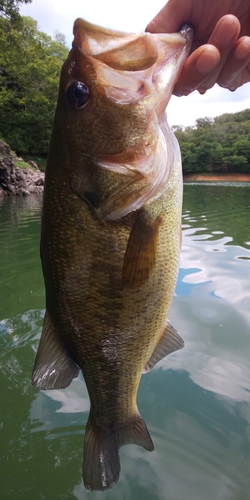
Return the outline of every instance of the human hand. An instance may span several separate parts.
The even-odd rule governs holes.
[[[187,95],[196,89],[202,94],[216,83],[233,91],[245,83],[250,81],[250,35],[250,0],[170,0],[165,6],[149,24],[145,30],[153,33],[177,31],[183,23],[190,23],[194,30],[194,38],[190,54],[184,66],[181,74],[174,88],[174,95]]]

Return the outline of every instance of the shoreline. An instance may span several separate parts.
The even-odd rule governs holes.
[[[250,174],[244,174],[240,173],[240,174],[235,173],[227,174],[211,174],[196,173],[192,174],[183,174],[183,179],[185,183],[185,181],[210,182],[227,182],[225,181],[234,182],[249,182],[250,184]]]

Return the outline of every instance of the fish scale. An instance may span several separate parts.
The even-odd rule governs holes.
[[[91,402],[90,415],[86,426],[84,446],[83,480],[88,490],[104,490],[113,486],[118,481],[120,470],[118,447],[132,442],[152,452],[154,447],[145,423],[137,410],[136,397],[142,373],[148,371],[164,356],[183,347],[184,343],[167,319],[177,279],[180,242],[182,199],[182,182],[180,152],[177,142],[168,125],[164,111],[189,50],[192,34],[189,27],[174,35],[130,35],[101,28],[81,20],[76,20],[74,30],[75,37],[72,49],[62,69],[58,101],[46,171],[41,238],[41,255],[46,291],[46,311],[43,329],[32,375],[33,384],[40,389],[57,389],[67,387],[82,369]],[[103,48],[108,39],[107,51]]]

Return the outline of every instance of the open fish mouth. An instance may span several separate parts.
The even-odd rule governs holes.
[[[80,185],[79,175],[75,176],[71,183],[73,191],[92,206],[99,220],[117,220],[140,208],[146,203],[160,195],[162,189],[169,177],[173,160],[173,139],[164,113],[172,93],[173,87],[191,47],[193,31],[189,25],[183,25],[179,33],[169,34],[129,34],[98,27],[78,18],[74,25],[74,35],[73,48],[80,51],[84,56],[95,74],[96,82],[102,89],[107,99],[124,109],[128,106],[137,105],[142,117],[146,112],[145,119],[146,127],[143,134],[134,147],[113,155],[108,154],[95,157],[96,168],[121,176],[118,180],[103,197],[93,195],[94,189],[89,193],[84,193]],[[133,128],[133,122],[128,125]]]
[[[73,48],[77,48],[88,57],[95,68],[98,80],[105,90],[108,97],[121,104],[130,103],[147,96],[151,94],[153,89],[158,93],[162,88],[165,97],[162,103],[161,110],[165,109],[172,92],[173,86],[176,80],[176,75],[190,49],[193,37],[193,31],[191,26],[184,24],[178,33],[168,34],[151,34],[147,33],[129,34],[99,27],[91,24],[79,18],[75,21],[73,31],[74,35]]]

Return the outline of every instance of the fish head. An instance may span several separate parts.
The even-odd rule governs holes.
[[[167,146],[162,138],[160,123],[175,84],[189,51],[192,38],[191,28],[184,29],[178,33],[170,34],[153,34],[147,33],[129,34],[99,27],[78,18],[74,24],[74,39],[70,53],[62,68],[58,103],[55,122],[62,131],[62,142],[66,143],[71,159],[77,172],[72,183],[73,189],[82,197],[87,188],[82,185],[80,170],[85,172],[85,181],[88,176],[85,170],[92,171],[88,184],[93,184],[94,171],[99,170],[111,173],[108,180],[109,187],[97,195],[101,205],[99,212],[100,218],[119,218],[142,205],[148,197],[153,196],[165,180],[167,175],[162,175],[163,158],[156,168],[157,161],[153,161],[154,157],[165,156]],[[146,190],[147,194],[135,205],[131,205],[131,198],[124,210],[115,210],[110,206],[117,203],[112,197],[112,203],[105,204],[104,200],[110,199],[107,190],[114,192],[118,184],[122,185],[131,183],[131,175],[134,179],[145,176],[147,187],[154,185],[153,189]],[[101,174],[101,183],[103,188],[106,182]],[[92,189],[100,191],[100,186],[95,185]]]

